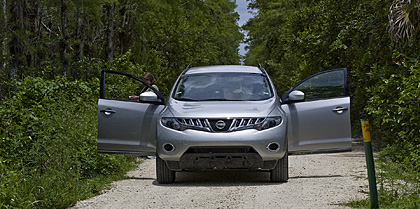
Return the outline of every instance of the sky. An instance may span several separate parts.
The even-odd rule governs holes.
[[[253,17],[251,16],[253,15],[249,13],[247,9],[248,5],[248,2],[245,0],[236,0],[237,7],[235,10],[240,16],[240,18],[238,22],[238,25],[241,26],[247,22],[249,18]],[[246,53],[245,46],[247,46],[243,43],[241,43],[239,49],[240,56],[241,55],[245,55]]]

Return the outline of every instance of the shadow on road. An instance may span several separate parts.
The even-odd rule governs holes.
[[[321,178],[330,178],[345,177],[341,175],[328,175],[326,176],[303,176],[289,177],[289,179],[293,179],[308,178],[316,178],[314,179]]]
[[[140,177],[129,176],[128,178],[127,176],[127,179],[142,180],[155,180],[155,178]]]
[[[176,182],[173,184],[160,184],[155,181],[154,180],[153,185],[157,186],[174,187],[184,187],[189,186],[193,187],[206,186],[217,186],[221,187],[240,186],[260,186],[279,185],[285,183],[274,183],[270,181],[270,173],[261,171],[197,171],[195,172],[180,172],[176,174]],[[339,178],[345,176],[339,175],[326,175],[322,176],[292,176],[288,179],[306,179],[315,178],[313,179],[322,178]]]
[[[174,184],[166,185],[158,184],[156,180],[152,183],[157,186],[184,186],[195,186],[193,187],[202,186],[220,186],[224,187],[235,186],[250,186],[261,185],[278,184],[282,183],[271,183],[270,178],[269,172],[257,171],[221,171],[202,171],[184,172],[180,172],[176,173],[176,181]]]

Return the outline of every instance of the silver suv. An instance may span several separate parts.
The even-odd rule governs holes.
[[[288,153],[347,151],[351,150],[350,112],[350,100],[347,88],[347,72],[345,68],[326,71],[314,75],[302,81],[285,93],[282,98],[278,96],[272,83],[265,70],[261,67],[227,65],[225,66],[187,67],[181,74],[173,87],[166,103],[161,93],[157,91],[141,93],[139,101],[129,101],[127,95],[112,93],[115,84],[110,89],[105,86],[106,75],[112,74],[139,81],[139,84],[152,88],[145,82],[134,76],[119,72],[106,70],[102,72],[100,96],[98,103],[98,152],[103,153],[128,154],[137,156],[146,155],[156,155],[157,182],[164,184],[173,183],[177,172],[194,170],[231,169],[243,169],[269,171],[273,182],[286,182],[288,178]],[[110,91],[111,97],[106,97],[106,91]],[[118,92],[128,92],[124,89]]]

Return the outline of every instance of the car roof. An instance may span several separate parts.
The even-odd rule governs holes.
[[[191,68],[186,71],[185,74],[189,74],[208,73],[212,73],[216,72],[218,73],[227,72],[234,73],[238,72],[245,73],[257,73],[262,74],[263,72],[257,67],[252,66],[234,65],[214,65],[216,66],[211,66],[193,67]]]

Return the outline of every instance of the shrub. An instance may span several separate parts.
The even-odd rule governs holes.
[[[371,122],[373,129],[373,138],[381,143],[382,150],[380,156],[376,162],[378,169],[377,175],[379,203],[380,208],[420,208],[420,202],[420,133],[419,129],[420,125],[420,63],[417,59],[408,57],[403,54],[395,53],[394,58],[396,64],[392,70],[383,69],[384,74],[389,73],[384,79],[369,89],[371,96],[365,109],[371,116]],[[349,206],[366,208],[370,207],[368,200],[350,202]]]
[[[376,138],[380,139],[383,143],[383,147],[387,146],[394,151],[383,156],[390,158],[406,167],[411,167],[420,172],[420,132],[418,128],[420,125],[420,69],[420,62],[416,59],[409,58],[402,54],[395,54],[394,57],[396,59],[397,69],[393,71],[397,73],[390,74],[390,76],[369,90],[373,96],[369,100],[366,110],[373,116],[373,122]]]
[[[35,207],[40,208],[65,208],[80,199],[86,198],[100,191],[106,183],[113,179],[120,177],[133,166],[134,159],[132,157],[103,155],[96,152],[97,117],[97,101],[99,89],[99,82],[97,78],[85,82],[77,81],[68,81],[62,77],[51,80],[29,77],[16,84],[16,91],[11,94],[10,98],[2,100],[0,104],[0,207],[9,208]]]

